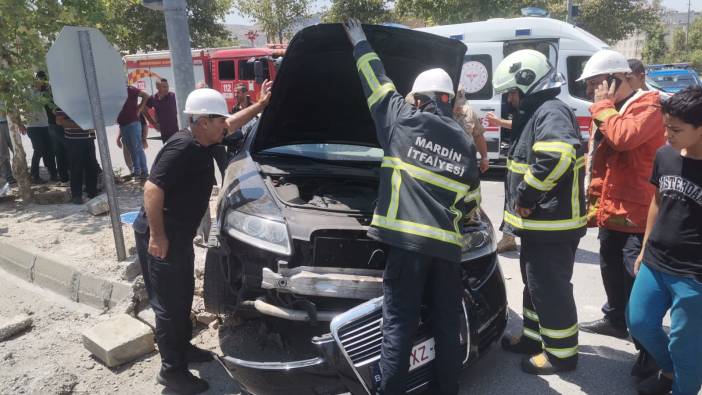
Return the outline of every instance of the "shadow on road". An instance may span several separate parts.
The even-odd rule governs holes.
[[[599,255],[597,252],[590,251],[580,248],[577,249],[575,261],[577,263],[581,263],[599,265],[600,262]]]

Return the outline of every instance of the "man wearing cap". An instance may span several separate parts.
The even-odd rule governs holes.
[[[189,318],[194,290],[194,263],[193,240],[199,223],[208,206],[214,180],[212,148],[222,141],[226,128],[234,130],[240,127],[265,107],[270,99],[270,83],[265,82],[260,101],[235,115],[229,116],[225,99],[220,92],[206,88],[198,89],[190,93],[185,104],[185,113],[189,115],[189,127],[174,134],[158,153],[144,188],[144,205],[134,225],[137,250],[150,302],[156,317],[156,339],[163,364],[156,380],[178,394],[194,394],[206,391],[208,386],[207,382],[192,375],[188,369],[188,362],[206,362],[212,359],[211,353],[191,345],[192,327]]]
[[[598,320],[579,324],[582,331],[621,338],[628,338],[625,314],[634,279],[634,264],[641,250],[649,206],[656,189],[649,181],[657,149],[665,143],[663,117],[660,105],[660,94],[656,91],[633,90],[627,77],[632,71],[626,58],[620,53],[610,50],[601,50],[593,55],[587,63],[579,80],[586,82],[588,95],[593,98],[594,103],[590,108],[593,120],[590,133],[586,180],[589,225],[599,227],[600,253],[600,268],[607,299],[602,309],[604,317]],[[638,376],[645,376],[650,371],[639,371],[644,364],[641,359],[632,373]]]
[[[344,26],[352,44],[360,79],[375,126],[378,140],[384,152],[377,203],[368,236],[386,245],[388,252],[383,279],[383,337],[381,349],[379,393],[386,395],[404,394],[412,346],[419,321],[423,293],[429,295],[433,334],[436,344],[436,388],[429,389],[435,394],[457,394],[461,362],[461,353],[459,341],[459,315],[461,299],[461,242],[460,219],[475,205],[479,192],[478,167],[475,147],[472,140],[452,117],[452,100],[455,94],[453,81],[446,71],[438,68],[424,71],[416,77],[411,94],[416,105],[408,105],[385,73],[381,60],[371,47],[359,22],[353,18]]]

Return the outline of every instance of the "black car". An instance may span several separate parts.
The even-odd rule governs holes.
[[[211,235],[207,254],[204,286],[206,309],[217,314],[239,314],[244,321],[254,313],[274,320],[273,325],[292,339],[302,340],[305,358],[292,360],[260,355],[246,360],[239,355],[226,355],[221,361],[246,391],[256,394],[371,394],[376,383],[381,337],[382,274],[385,263],[385,247],[366,236],[376,201],[379,168],[383,154],[361,89],[351,47],[341,25],[317,25],[303,29],[291,41],[273,87],[272,98],[257,125],[247,134],[243,147],[228,166],[218,204],[217,219]],[[503,278],[497,258],[492,224],[481,209],[464,218],[463,283],[465,290],[463,299],[461,341],[465,349],[466,366],[501,336],[507,321],[507,305]],[[387,72],[401,94],[409,91],[415,76],[425,69],[440,67],[448,71],[457,86],[466,48],[461,42],[406,29],[366,25],[368,39],[384,63]],[[433,379],[433,342],[430,315],[423,314],[412,355],[407,390],[409,394],[426,390]],[[301,326],[316,327],[316,336],[308,335]]]

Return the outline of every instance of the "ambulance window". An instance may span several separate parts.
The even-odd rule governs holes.
[[[461,74],[461,84],[465,91],[466,98],[469,100],[484,100],[493,98],[492,77],[492,59],[490,55],[484,54],[478,54],[474,55],[466,55]]]
[[[586,100],[591,100],[587,97],[586,90],[586,86],[584,81],[577,82],[576,80],[580,77],[586,63],[590,57],[588,56],[571,56],[567,58],[567,63],[568,89],[571,96]]]
[[[235,65],[234,61],[218,61],[218,72],[220,80],[235,80]]]

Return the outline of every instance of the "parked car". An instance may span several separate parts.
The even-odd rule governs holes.
[[[297,329],[302,325],[316,326],[319,335],[305,339],[306,358],[294,360],[265,356],[247,359],[227,353],[222,362],[246,391],[256,394],[305,394],[372,393],[376,383],[382,333],[382,274],[385,263],[385,247],[366,236],[376,201],[379,170],[382,157],[349,44],[340,24],[311,26],[299,32],[290,43],[272,91],[272,99],[255,128],[247,134],[242,150],[229,163],[219,198],[216,223],[209,239],[204,280],[205,308],[213,313],[224,314],[247,312],[240,320],[251,319],[251,312],[276,320],[276,330],[289,332],[291,339],[309,335]],[[480,209],[463,219],[463,288],[461,343],[465,350],[463,363],[467,366],[501,336],[508,318],[504,281],[497,257],[492,223]],[[390,27],[366,26],[366,34],[400,93],[407,94],[416,75],[427,68],[442,67],[450,73],[457,87],[466,48],[461,42],[421,32]],[[433,380],[433,342],[430,315],[424,312],[413,351],[407,393],[416,393],[426,390]]]
[[[687,87],[693,85],[701,86],[702,82],[698,74],[689,64],[683,63],[679,64],[671,64],[651,65],[647,66],[646,82],[649,87],[669,94],[674,94]]]

